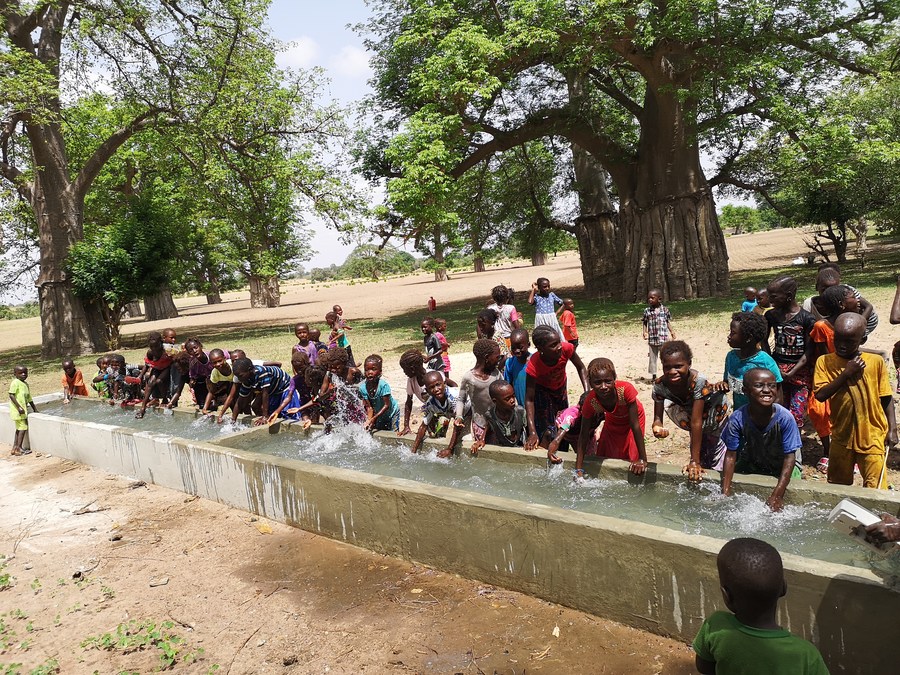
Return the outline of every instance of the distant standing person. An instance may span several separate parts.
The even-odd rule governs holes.
[[[670,311],[662,302],[662,291],[658,289],[651,289],[648,294],[648,306],[644,311],[642,320],[643,328],[643,339],[648,342],[649,351],[648,378],[649,382],[655,382],[656,377],[659,348],[664,342],[677,339],[674,332]]]
[[[757,290],[752,287],[747,287],[744,292],[745,299],[742,303],[741,312],[753,312],[758,303],[758,297]]]
[[[19,456],[30,454],[32,450],[23,448],[24,438],[28,429],[27,414],[27,406],[30,405],[33,411],[38,412],[30,393],[30,388],[26,382],[28,375],[28,368],[22,364],[14,367],[14,376],[9,389],[10,406],[9,404],[10,417],[15,426],[14,442],[10,455]]]
[[[491,295],[494,302],[486,307],[493,310],[498,314],[494,325],[495,335],[505,341],[506,345],[506,350],[508,353],[510,346],[510,335],[513,330],[521,326],[515,306],[508,302],[509,294],[509,289],[503,285],[499,285],[492,288]]]
[[[562,307],[557,310],[563,333],[564,338],[577,349],[579,342],[578,332],[576,322],[576,317],[574,313],[574,301],[570,298],[564,298]]]
[[[564,301],[551,290],[550,281],[546,278],[538,278],[532,286],[529,296],[528,303],[535,306],[535,327],[546,325],[554,329],[559,335],[562,342],[566,342],[555,313],[555,305],[562,305]]]

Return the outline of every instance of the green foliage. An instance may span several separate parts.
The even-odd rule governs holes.
[[[74,291],[80,298],[100,304],[106,327],[109,348],[113,349],[118,347],[120,321],[127,304],[155,292],[167,279],[167,263],[174,250],[171,246],[171,218],[167,211],[166,202],[148,191],[130,202],[128,211],[120,222],[100,227],[86,226],[85,239],[71,247],[68,260],[68,269]]]
[[[731,205],[727,204],[722,206],[721,210],[718,216],[719,224],[723,230],[730,230],[732,235],[754,232],[762,229],[766,229],[766,224],[757,208],[743,205]]]
[[[127,623],[118,624],[114,633],[105,633],[84,639],[81,643],[82,649],[94,649],[120,652],[125,654],[152,649],[159,650],[159,670],[169,670],[177,665],[186,666],[197,662],[204,654],[204,648],[191,648],[184,639],[173,632],[174,623],[170,621],[156,622],[148,620],[139,621],[132,620]]]
[[[0,592],[11,588],[15,579],[7,570],[6,555],[0,555]]]
[[[342,265],[332,265],[326,268],[313,268],[309,273],[309,279],[314,282],[344,279],[371,279],[376,280],[386,276],[407,274],[419,268],[419,262],[409,253],[388,245],[381,247],[371,244],[363,244],[355,248],[348,256]]]
[[[28,318],[38,316],[40,312],[40,308],[38,302],[29,302],[19,305],[0,305],[0,320],[12,320],[24,318]]]

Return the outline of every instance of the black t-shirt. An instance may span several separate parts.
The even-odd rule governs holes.
[[[774,347],[771,354],[776,363],[793,364],[797,363],[804,354],[810,339],[810,333],[816,321],[812,314],[805,310],[801,309],[787,321],[784,320],[784,315],[780,310],[774,309],[765,313],[765,317],[774,334]]]

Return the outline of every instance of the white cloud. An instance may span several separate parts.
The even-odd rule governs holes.
[[[283,68],[308,68],[314,65],[319,54],[319,47],[317,43],[313,38],[306,36],[302,36],[294,40],[285,43],[286,49],[276,55],[276,61],[279,66]]]
[[[369,63],[369,56],[365,50],[357,46],[351,45],[346,45],[340,51],[332,60],[330,66],[330,70],[339,75],[346,77],[368,77],[371,73],[371,69]]]

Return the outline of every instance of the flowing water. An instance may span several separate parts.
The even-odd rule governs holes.
[[[832,528],[826,519],[834,503],[810,503],[803,505],[787,505],[781,513],[772,513],[761,498],[748,494],[738,494],[731,498],[723,498],[716,483],[708,480],[697,486],[682,482],[670,483],[663,481],[647,485],[632,485],[623,479],[588,479],[578,486],[573,483],[571,470],[560,467],[547,468],[466,456],[439,460],[434,450],[413,455],[407,445],[374,439],[357,427],[346,427],[329,435],[317,432],[308,437],[291,433],[249,436],[240,440],[240,449],[502,497],[657,525],[682,532],[726,539],[743,536],[755,537],[770,542],[781,551],[821,560],[868,568],[893,576],[900,574],[900,554],[885,559]]]
[[[196,441],[210,441],[222,435],[244,430],[247,426],[230,423],[230,416],[226,415],[226,422],[220,425],[215,423],[215,417],[200,417],[196,418],[183,414],[166,414],[153,409],[148,409],[143,419],[135,419],[135,408],[129,407],[111,406],[99,403],[74,401],[71,405],[58,402],[38,406],[38,412],[75,420],[120,426],[135,430],[159,433]]]

